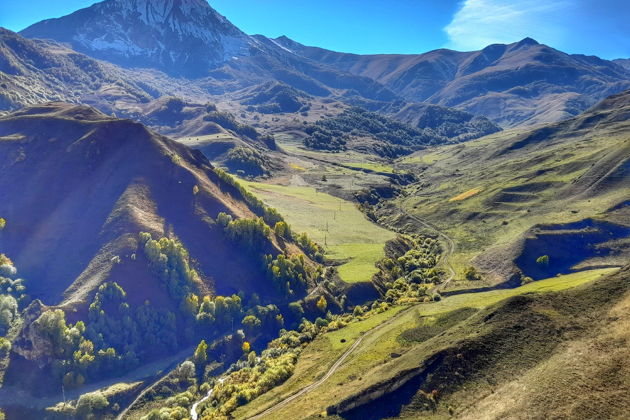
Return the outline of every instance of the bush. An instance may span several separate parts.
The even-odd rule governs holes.
[[[475,267],[471,266],[467,268],[466,268],[464,272],[464,275],[467,280],[472,281],[480,280],[481,276],[479,272],[477,271]]]
[[[100,392],[90,393],[81,395],[77,403],[75,410],[76,416],[85,419],[93,417],[101,417],[96,415],[103,411],[103,410],[109,406],[109,402],[105,396]]]
[[[246,174],[256,176],[264,175],[269,173],[269,169],[267,163],[268,159],[260,152],[252,148],[240,146],[236,146],[229,151],[225,163],[231,172],[243,171]]]
[[[549,268],[550,261],[550,257],[548,255],[544,255],[542,256],[541,256],[536,259],[536,263],[541,269],[545,270],[545,269]]]

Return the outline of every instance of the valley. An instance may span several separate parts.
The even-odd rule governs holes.
[[[630,409],[630,128],[630,71],[625,58],[609,60],[561,51],[529,38],[464,52],[441,48],[420,54],[353,54],[306,46],[285,36],[248,35],[203,0],[104,0],[67,15],[36,22],[18,32],[0,27],[0,420],[130,420],[327,419],[335,420],[452,419],[624,419]]]

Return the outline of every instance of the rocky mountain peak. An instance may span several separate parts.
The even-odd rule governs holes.
[[[208,70],[233,58],[248,56],[251,47],[255,42],[213,9],[205,0],[106,0],[61,18],[42,21],[22,31],[22,35],[33,38],[48,38],[71,44],[75,50],[128,67],[148,67],[157,68],[171,74],[198,77],[207,74]]]

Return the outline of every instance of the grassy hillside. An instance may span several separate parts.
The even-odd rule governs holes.
[[[491,281],[507,278],[514,269],[506,267],[502,262],[515,260],[522,252],[524,239],[536,236],[536,229],[564,230],[564,234],[552,237],[558,240],[571,240],[572,223],[588,223],[589,218],[619,224],[622,232],[629,225],[625,203],[630,199],[626,185],[629,179],[628,165],[630,153],[628,110],[630,106],[630,94],[624,93],[610,98],[588,112],[576,118],[530,131],[515,130],[502,132],[463,144],[446,146],[422,151],[399,161],[398,167],[417,173],[418,182],[407,187],[396,203],[411,213],[432,222],[445,231],[457,242],[458,254],[454,259],[461,273],[475,255],[484,254],[476,262],[484,267]],[[587,256],[586,260],[597,257],[590,265],[620,264],[618,252],[625,256],[624,245],[612,246],[618,250]],[[394,206],[385,204],[379,214],[394,224],[404,223]],[[544,254],[542,247],[534,259]]]
[[[267,409],[323,375],[344,351],[350,348],[359,337],[366,336],[360,345],[329,379],[318,387],[284,406],[265,415],[264,419],[278,419],[295,416],[309,417],[314,416],[350,396],[361,395],[363,391],[392,378],[404,378],[408,370],[421,365],[423,360],[446,345],[458,346],[459,340],[476,337],[477,325],[470,325],[469,319],[479,320],[492,310],[486,308],[504,305],[514,296],[526,295],[535,300],[537,295],[558,292],[587,284],[597,279],[605,279],[618,270],[594,270],[594,271],[548,279],[516,289],[465,294],[449,297],[439,302],[422,304],[402,313],[399,307],[319,337],[301,353],[294,376],[285,383],[237,411],[237,415],[247,417]],[[384,412],[372,406],[355,416],[342,418],[358,418],[363,415],[373,419],[387,417],[383,414],[389,407],[396,408],[395,402],[380,403]],[[369,332],[380,324],[384,326],[374,333]],[[392,398],[396,398],[396,392],[391,392]]]
[[[340,277],[348,283],[369,281],[377,271],[375,264],[385,256],[384,247],[386,242],[395,237],[393,233],[377,226],[366,218],[356,207],[354,203],[320,192],[311,187],[286,186],[252,182],[246,182],[247,187],[263,201],[281,212],[296,232],[305,232],[325,249],[327,257],[340,263],[338,269]]]
[[[71,391],[86,384],[117,377],[205,340],[227,340],[212,356],[225,361],[240,357],[244,340],[264,342],[275,335],[292,314],[287,310],[288,302],[305,297],[319,273],[317,265],[297,246],[292,237],[272,228],[283,218],[237,184],[230,176],[212,166],[203,154],[159,135],[134,122],[109,117],[89,107],[57,103],[23,109],[0,119],[0,178],[2,226],[0,237],[0,280],[3,308],[8,300],[11,318],[0,326],[16,326],[2,342],[2,376],[12,389],[26,389],[34,395],[57,395],[62,383]],[[242,328],[249,333],[232,334],[229,339],[224,336]],[[27,281],[16,279],[17,270]],[[25,294],[6,298],[15,291]],[[9,352],[8,367],[3,358]]]

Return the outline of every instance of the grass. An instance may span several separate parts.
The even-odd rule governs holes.
[[[471,197],[479,193],[484,190],[481,188],[474,188],[455,196],[448,200],[450,202],[461,201]]]
[[[611,129],[601,129],[585,135],[579,132],[548,138],[541,147],[528,147],[505,153],[506,148],[518,140],[517,131],[510,130],[461,144],[431,148],[398,161],[399,165],[419,175],[418,183],[406,187],[406,193],[395,200],[397,205],[414,214],[433,223],[455,240],[458,253],[470,260],[496,246],[503,247],[512,242],[533,226],[539,224],[575,222],[590,217],[601,217],[604,210],[628,199],[627,191],[620,187],[599,190],[595,200],[590,192],[583,194],[572,193],[577,181],[600,162],[614,150],[624,150],[628,138]],[[458,270],[458,280],[463,279],[462,271]],[[472,265],[462,260],[461,267]],[[454,195],[463,190],[464,194]]]
[[[350,167],[355,168],[365,169],[377,172],[386,173],[393,173],[394,168],[390,165],[380,163],[368,162],[349,162],[344,164]]]
[[[396,376],[398,372],[414,366],[424,355],[409,350],[440,333],[466,319],[465,315],[474,313],[476,309],[482,309],[513,296],[531,293],[543,293],[563,290],[575,287],[616,271],[618,269],[597,269],[541,280],[518,288],[465,294],[448,297],[441,301],[419,305],[416,309],[403,314],[377,332],[366,337],[335,374],[317,389],[308,393],[266,417],[271,419],[303,418],[317,414],[326,407],[383,379]],[[404,308],[394,307],[387,311],[362,321],[350,324],[344,328],[320,336],[304,350],[298,362],[294,376],[286,382],[263,396],[242,408],[236,413],[238,418],[250,416],[308,385],[324,374],[341,354],[364,333],[391,319]],[[424,339],[418,344],[408,337],[409,332],[419,328],[417,336]],[[429,353],[437,350],[429,345],[421,351]],[[402,358],[391,358],[395,353],[406,355]]]
[[[389,240],[394,238],[395,234],[372,223],[352,203],[325,193],[318,192],[313,187],[287,186],[240,181],[253,193],[269,205],[279,210],[296,233],[306,232],[311,238],[324,247],[329,258],[342,263],[339,267],[340,278],[349,283],[369,281],[376,270],[375,263],[384,257],[384,244]]]
[[[227,133],[217,133],[219,134],[204,135],[198,136],[182,137],[177,139],[178,141],[188,145],[195,144],[202,144],[208,142],[220,140],[231,140],[237,138]]]

